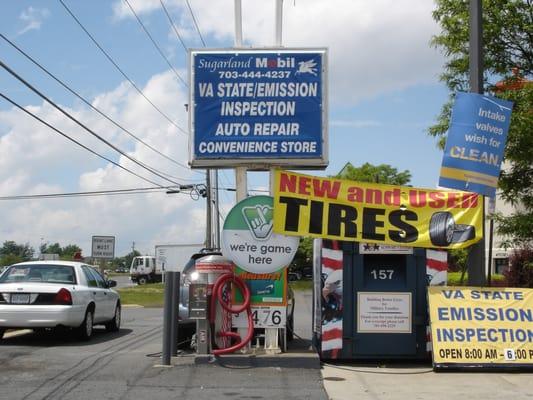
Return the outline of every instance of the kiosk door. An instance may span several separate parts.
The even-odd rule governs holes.
[[[351,294],[351,301],[346,302],[344,315],[353,318],[345,318],[344,333],[344,341],[353,358],[412,358],[425,357],[425,336],[427,315],[425,256],[413,254],[354,254],[351,268],[345,268],[345,299]]]

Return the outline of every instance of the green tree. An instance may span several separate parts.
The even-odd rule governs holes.
[[[22,244],[18,244],[13,241],[5,241],[0,249],[0,265],[4,266],[13,264],[13,263],[31,260],[34,254],[34,250],[28,243]]]
[[[533,73],[533,5],[531,0],[482,0],[483,24],[484,86],[485,92],[514,102],[514,106],[504,159],[508,163],[501,175],[499,185],[504,199],[519,206],[514,214],[508,217],[497,216],[497,231],[508,238],[505,244],[518,246],[530,245],[533,239],[533,148],[533,136],[530,131],[533,124],[533,84],[523,84]],[[435,125],[429,128],[429,134],[439,139],[439,146],[444,147],[451,114],[451,107],[456,91],[469,91],[469,57],[468,53],[469,31],[469,0],[437,0],[437,6],[433,14],[434,19],[438,22],[441,28],[441,33],[433,37],[432,42],[434,46],[442,50],[447,58],[441,78],[451,91],[450,101],[444,105]],[[497,82],[506,82],[504,88],[497,86]],[[520,74],[511,76],[514,68]]]
[[[17,255],[13,254],[7,254],[0,257],[0,267],[8,266],[17,263],[25,261],[27,261]]]
[[[301,270],[303,267],[312,265],[313,259],[313,239],[309,237],[301,238],[298,249],[291,265],[294,270]]]
[[[351,163],[347,163],[339,173],[335,176],[336,178],[345,179],[362,182],[371,182],[398,185],[404,185],[409,183],[411,178],[411,173],[407,170],[400,172],[395,168],[387,164],[373,165],[369,163],[365,163],[360,167],[354,167]]]
[[[75,252],[81,252],[81,248],[77,245],[73,244],[69,244],[63,247],[57,242],[52,244],[42,244],[40,247],[40,254],[58,254],[61,260],[73,260]]]
[[[71,244],[64,246],[61,250],[61,259],[68,260],[72,260],[76,252],[81,252],[82,250],[78,245],[72,244]]]
[[[60,244],[56,242],[56,243],[51,244],[45,243],[40,246],[40,250],[41,254],[58,254],[60,257],[62,254],[62,249]]]
[[[141,253],[136,250],[134,250],[123,257],[123,261],[126,268],[130,268],[133,258],[141,255]]]

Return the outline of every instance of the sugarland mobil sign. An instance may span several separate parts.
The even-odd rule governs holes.
[[[190,91],[190,129],[191,133],[190,154],[190,165],[194,167],[264,164],[287,165],[305,167],[327,167],[327,118],[326,79],[327,53],[326,49],[265,49],[257,50],[233,49],[229,50],[192,50],[189,55],[191,80]]]
[[[462,365],[478,365],[517,366],[524,365],[533,366],[533,289],[511,288],[447,287],[429,286],[428,295],[434,364],[439,367],[451,364]]]
[[[308,236],[340,240],[420,247],[463,248],[469,246],[482,238],[482,204],[480,196],[471,192],[435,190],[400,186],[372,184],[345,180],[304,175],[276,169],[274,189],[274,232],[287,235]]]
[[[472,93],[460,92],[456,94],[440,175],[439,186],[479,193],[494,198],[500,172],[510,121],[513,103],[493,97]]]

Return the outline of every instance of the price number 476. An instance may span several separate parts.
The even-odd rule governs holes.
[[[275,326],[280,325],[282,320],[281,315],[281,310],[275,310],[274,311],[268,310],[260,310],[255,309],[252,313],[252,318],[255,325],[260,326]]]

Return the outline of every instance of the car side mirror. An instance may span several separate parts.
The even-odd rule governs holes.
[[[114,287],[118,286],[117,285],[117,282],[114,280],[108,280],[107,283],[109,288]]]

